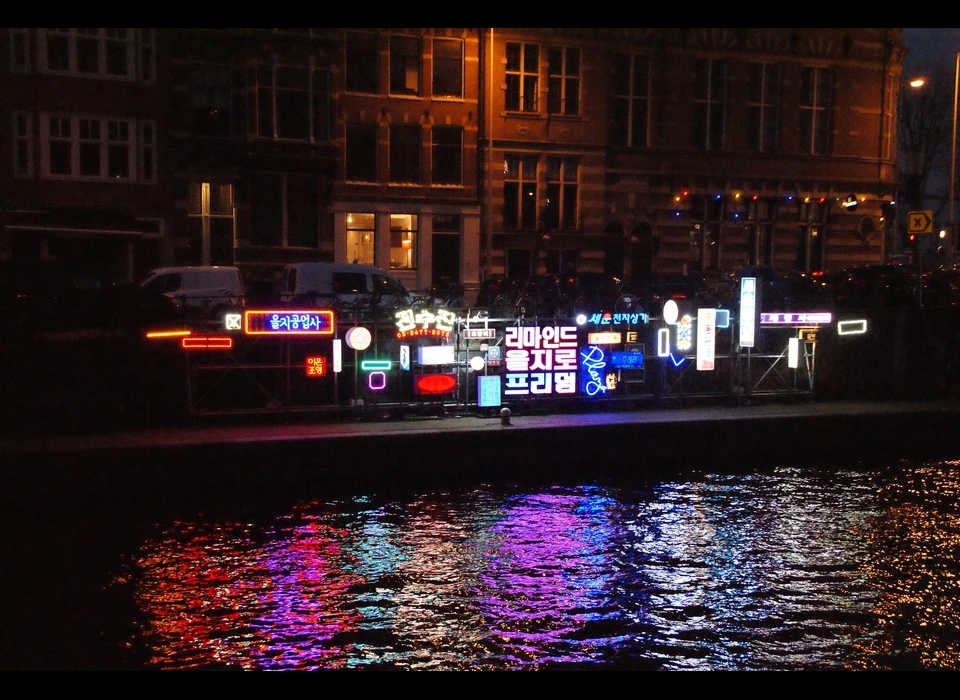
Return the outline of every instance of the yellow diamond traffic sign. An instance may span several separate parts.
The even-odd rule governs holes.
[[[909,211],[907,217],[908,233],[915,234],[932,233],[933,227],[933,220],[932,211],[927,210],[925,211]]]

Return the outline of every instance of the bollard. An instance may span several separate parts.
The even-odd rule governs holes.
[[[510,420],[511,412],[509,408],[505,407],[501,409],[500,414],[501,422],[502,426],[507,426],[511,425]]]

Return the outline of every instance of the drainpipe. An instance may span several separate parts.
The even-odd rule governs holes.
[[[485,263],[485,279],[489,280],[492,273],[492,262],[493,246],[492,241],[493,231],[492,212],[493,162],[493,105],[494,83],[494,29],[490,27],[489,32],[490,37],[489,48],[489,66],[487,124],[487,151],[488,157],[487,182],[485,203],[486,213],[486,240]]]

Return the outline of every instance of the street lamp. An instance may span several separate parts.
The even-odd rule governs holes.
[[[955,81],[953,103],[953,110],[951,152],[950,185],[949,190],[949,204],[947,228],[949,232],[949,238],[947,242],[947,251],[950,264],[954,264],[954,257],[956,246],[956,233],[954,213],[955,205],[956,151],[957,117],[958,87],[960,83],[960,50],[956,53],[955,68]]]

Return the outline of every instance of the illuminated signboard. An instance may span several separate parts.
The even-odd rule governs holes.
[[[374,371],[369,374],[367,380],[368,388],[373,391],[383,391],[386,387],[386,374],[382,371]]]
[[[418,364],[422,365],[447,365],[454,364],[455,360],[455,347],[451,345],[446,345],[442,346],[421,346],[417,348]]]
[[[576,394],[577,354],[578,343],[576,326],[508,326],[504,329],[505,369],[504,395],[529,395]]]
[[[399,361],[401,370],[410,370],[411,362],[410,363],[411,354],[409,345],[400,345],[400,357]]]
[[[788,347],[788,367],[795,369],[799,366],[799,346],[800,340],[796,337],[789,338]]]
[[[683,352],[689,351],[692,347],[693,339],[693,329],[692,320],[689,315],[684,315],[677,321],[677,339],[676,346],[678,351]]]
[[[186,336],[181,338],[181,348],[189,350],[224,350],[232,348],[233,340],[231,337],[192,336]]]
[[[479,376],[477,385],[478,405],[480,408],[501,406],[501,377],[498,375],[487,375],[485,376]]]
[[[334,332],[334,312],[330,310],[245,310],[244,315],[244,332],[248,335],[309,335],[332,336]]]
[[[580,350],[580,389],[582,394],[588,397],[604,396],[608,391],[616,388],[617,373],[608,372],[609,360],[607,353],[602,347],[589,345]]]
[[[756,277],[742,277],[741,282],[740,305],[740,347],[754,348],[755,342],[756,290]]]
[[[761,313],[760,318],[760,323],[766,325],[819,325],[832,323],[832,314],[829,312],[821,312],[807,313],[801,312],[799,313]]]
[[[227,313],[224,318],[225,322],[225,330],[242,330],[242,315],[238,313]]]
[[[635,325],[641,323],[646,324],[648,321],[648,314],[644,312],[620,313],[604,312],[606,313],[593,313],[587,318],[587,322],[596,325]]]
[[[456,388],[456,374],[452,373],[437,373],[435,374],[428,374],[418,375],[414,377],[414,393],[418,395],[439,395],[452,393]]]
[[[588,334],[587,343],[594,345],[599,345],[620,344],[622,341],[622,334],[619,332],[592,332]]]
[[[496,330],[493,328],[467,328],[462,331],[464,339],[494,339],[496,336]]]
[[[321,377],[326,376],[327,370],[327,362],[325,357],[319,356],[308,356],[306,359],[305,369],[306,367],[306,376],[313,377]]]
[[[715,369],[716,312],[715,308],[700,308],[697,313],[697,371],[710,371]]]
[[[425,309],[407,309],[395,313],[397,333],[396,337],[400,339],[418,337],[429,337],[448,338],[457,321],[457,315],[450,311],[442,309],[432,311]]]
[[[360,367],[362,371],[389,371],[392,367],[392,360],[362,360]]]
[[[643,369],[644,365],[644,353],[636,351],[615,351],[609,353],[609,358],[610,366],[617,369]]]

